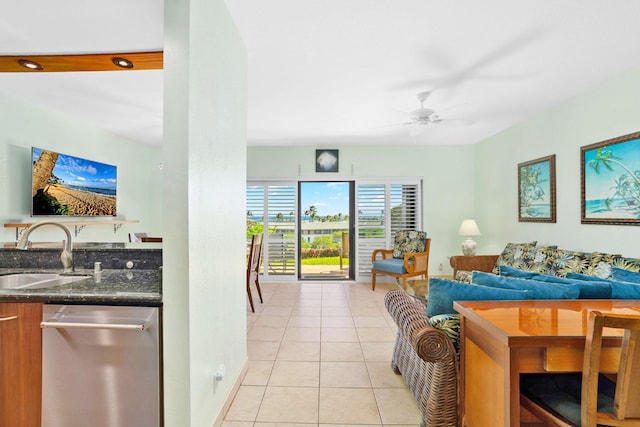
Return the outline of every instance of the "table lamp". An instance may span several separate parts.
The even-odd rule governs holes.
[[[466,236],[466,238],[462,244],[462,251],[465,256],[476,256],[477,243],[470,236],[476,236],[481,234],[479,229],[474,219],[464,219],[458,231],[458,235]]]

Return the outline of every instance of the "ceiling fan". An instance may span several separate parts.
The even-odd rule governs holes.
[[[413,137],[421,134],[427,125],[435,124],[439,124],[444,122],[448,123],[455,123],[470,124],[471,120],[445,118],[445,120],[439,116],[433,108],[424,107],[425,102],[434,91],[430,90],[417,93],[416,96],[420,104],[420,108],[413,110],[409,113],[409,120],[401,124],[411,126],[410,135]]]
[[[424,103],[431,94],[431,91],[418,92],[416,96],[420,104],[420,108],[411,111],[410,116],[410,120],[402,124],[409,125],[420,126],[427,125],[432,123],[436,124],[441,123],[442,119],[436,113],[434,109],[430,108],[425,108]]]
[[[426,125],[433,124],[438,124],[442,122],[440,116],[436,113],[434,109],[425,107],[424,104],[433,91],[425,91],[415,94],[420,104],[420,108],[410,111],[409,121],[403,123],[401,124],[411,126],[410,136],[414,137],[422,133]]]

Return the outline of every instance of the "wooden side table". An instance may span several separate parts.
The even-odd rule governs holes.
[[[453,275],[454,279],[457,278],[457,274],[458,270],[469,271],[478,271],[491,272],[499,256],[500,255],[486,255],[464,256],[455,255],[450,257],[450,264],[453,269]]]

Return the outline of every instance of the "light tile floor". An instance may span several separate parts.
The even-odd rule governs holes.
[[[395,285],[378,284],[375,292],[371,290],[370,284],[347,282],[304,282],[300,283],[263,283],[261,287],[264,301],[261,305],[254,289],[255,314],[248,311],[247,327],[248,367],[247,372],[225,418],[224,427],[254,427],[370,426],[417,426],[420,422],[420,415],[414,400],[402,377],[393,373],[390,363],[395,338],[396,326],[384,307],[384,296],[389,289],[396,289]]]

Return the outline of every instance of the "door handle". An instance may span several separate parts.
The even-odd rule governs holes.
[[[0,322],[12,320],[14,320],[18,319],[18,316],[17,316],[13,315],[15,316],[0,317]]]
[[[111,324],[89,323],[61,322],[51,319],[52,320],[40,322],[41,328],[70,329],[99,329],[122,330],[132,330],[141,332],[149,329],[149,325],[147,323],[135,324]]]

